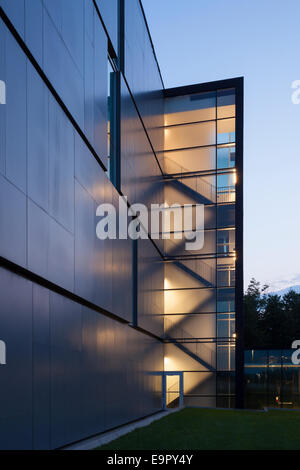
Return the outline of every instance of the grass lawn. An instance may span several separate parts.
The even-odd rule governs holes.
[[[171,414],[157,421],[146,427],[138,429],[98,449],[105,450],[227,450],[258,450],[289,449],[293,450],[300,449],[300,412],[294,411],[273,411],[265,412],[229,410],[213,410],[188,408],[175,413]]]

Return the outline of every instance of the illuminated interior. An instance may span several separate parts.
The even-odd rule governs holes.
[[[164,241],[165,267],[164,301],[165,305],[164,317],[165,347],[165,371],[180,371],[184,373],[184,403],[188,405],[207,406],[234,406],[235,336],[235,209],[237,176],[235,146],[236,142],[235,89],[229,89],[167,98],[165,105],[165,145],[158,157],[166,175],[165,186],[165,201],[170,205],[176,203],[182,204],[204,204],[204,244],[201,250],[193,251],[185,251],[185,239],[179,240],[174,229],[170,239]],[[177,399],[178,385],[175,376],[167,379],[167,405],[173,406]]]

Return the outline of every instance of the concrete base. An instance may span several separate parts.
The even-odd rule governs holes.
[[[159,420],[164,417],[172,413],[179,411],[182,408],[173,409],[162,411],[150,416],[126,425],[121,426],[118,428],[111,431],[106,432],[71,445],[66,446],[61,450],[91,450],[108,443],[122,436],[127,434],[132,431],[139,428],[145,427],[149,425],[153,422]]]

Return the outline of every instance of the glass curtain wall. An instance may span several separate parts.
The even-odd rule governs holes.
[[[296,351],[291,349],[289,350],[249,350],[245,351],[245,404],[246,408],[263,409],[264,407],[279,408],[300,408],[300,366],[292,363],[292,354]]]
[[[185,238],[180,239],[178,232],[180,228],[174,226],[170,238],[165,240],[164,248],[165,260],[165,305],[164,328],[166,342],[165,355],[165,370],[172,371],[180,370],[184,372],[184,399],[186,405],[215,406],[234,406],[235,334],[235,190],[236,181],[235,136],[236,114],[234,88],[169,97],[165,101],[165,141],[164,150],[159,153],[159,159],[165,175],[165,202],[169,205],[175,204],[196,206],[198,204],[204,204],[204,243],[201,249],[190,251],[185,250]]]

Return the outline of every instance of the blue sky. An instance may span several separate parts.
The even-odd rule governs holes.
[[[291,85],[294,80],[300,80],[300,59],[299,55],[300,35],[300,0],[142,0],[166,88],[239,76],[245,76],[245,208],[245,285],[253,275],[262,282],[270,284],[272,290],[300,283],[300,250],[298,246],[300,235],[300,106],[292,103],[291,96],[293,91]]]

